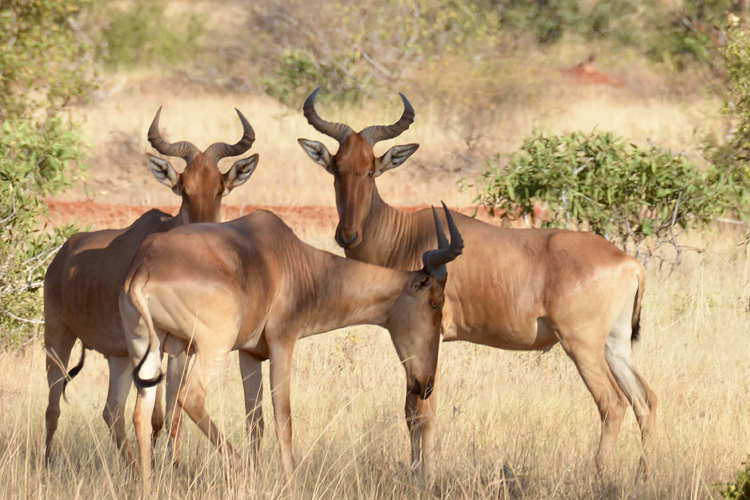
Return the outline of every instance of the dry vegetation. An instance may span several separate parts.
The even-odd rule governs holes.
[[[716,498],[716,484],[730,479],[747,452],[750,418],[745,395],[750,384],[747,300],[750,268],[748,254],[729,245],[735,234],[715,234],[710,237],[723,243],[714,251],[694,257],[672,273],[651,271],[644,304],[642,339],[635,347],[635,360],[659,396],[658,427],[658,462],[652,479],[644,486],[633,483],[639,450],[638,428],[631,413],[625,420],[610,473],[601,484],[591,470],[600,427],[596,410],[574,367],[558,346],[548,353],[514,353],[463,343],[445,344],[441,352],[439,407],[439,454],[436,485],[422,486],[407,474],[408,438],[402,416],[404,385],[403,374],[385,331],[372,327],[353,328],[308,339],[298,345],[293,386],[294,447],[299,468],[291,484],[281,474],[269,403],[264,409],[268,427],[262,445],[263,470],[255,477],[242,470],[226,473],[219,456],[193,424],[186,425],[183,464],[175,470],[166,461],[166,438],[159,439],[157,455],[158,498],[236,498],[240,497],[327,498]],[[58,431],[54,465],[43,470],[43,416],[47,393],[40,347],[31,344],[25,351],[3,357],[0,378],[0,492],[4,498],[125,498],[138,496],[140,486],[131,471],[125,470],[100,416],[106,392],[106,364],[92,355],[85,370],[71,386]],[[241,384],[234,356],[212,386],[216,389],[207,402],[231,441],[246,455]],[[330,248],[327,237],[320,236],[312,243]]]
[[[300,465],[291,483],[282,478],[267,388],[265,397],[266,433],[262,446],[263,469],[256,475],[223,467],[221,458],[191,422],[186,424],[183,464],[175,470],[168,463],[164,436],[156,446],[157,498],[579,498],[718,498],[717,484],[731,479],[750,450],[748,303],[750,292],[750,255],[736,244],[741,234],[717,230],[699,237],[707,253],[690,255],[680,266],[670,270],[650,269],[644,302],[642,339],[635,347],[634,359],[660,399],[657,416],[659,461],[645,486],[633,483],[639,455],[638,428],[631,412],[624,422],[609,474],[601,482],[591,471],[600,428],[596,408],[574,367],[558,346],[548,353],[514,353],[463,343],[445,344],[441,351],[438,428],[439,451],[435,484],[422,485],[408,474],[408,439],[403,417],[404,373],[384,331],[368,326],[321,335],[298,344],[292,394],[295,457]],[[553,132],[609,130],[642,144],[651,141],[695,156],[705,133],[719,131],[716,100],[693,90],[676,91],[644,67],[633,69],[629,58],[604,57],[599,64],[626,82],[623,89],[572,86],[558,72],[586,58],[590,48],[561,47],[555,53],[537,52],[485,63],[491,68],[475,75],[458,60],[428,64],[422,73],[407,76],[404,90],[416,108],[417,120],[397,143],[418,142],[422,147],[406,165],[377,180],[384,199],[397,206],[430,204],[442,199],[453,206],[469,206],[475,193],[457,191],[457,180],[477,175],[486,156],[514,151],[534,127]],[[215,141],[235,142],[241,132],[233,107],[240,109],[256,129],[260,166],[251,180],[226,200],[233,205],[333,206],[331,177],[308,159],[295,141],[299,136],[322,141],[335,150],[335,142],[316,133],[301,116],[301,102],[292,109],[259,94],[220,93],[183,78],[166,85],[157,72],[109,74],[97,102],[75,109],[93,148],[86,179],[58,198],[141,205],[176,205],[179,200],[153,179],[146,166],[146,130],[158,106],[163,105],[161,127],[167,140],[188,140],[203,148]],[[95,354],[70,388],[56,437],[55,461],[48,470],[43,467],[44,413],[47,393],[42,346],[29,343],[22,351],[0,357],[0,497],[5,498],[137,498],[141,489],[136,475],[124,467],[100,417],[106,395],[107,365]],[[213,385],[208,407],[239,452],[247,454],[239,373],[233,356]],[[394,122],[401,110],[396,94],[355,107],[320,106],[324,118],[350,123],[355,128]],[[334,223],[300,228],[302,237],[320,248],[340,253],[332,239]],[[202,2],[198,7],[240,30],[244,10],[218,10],[216,2]],[[386,151],[390,143],[376,146],[376,154]]]

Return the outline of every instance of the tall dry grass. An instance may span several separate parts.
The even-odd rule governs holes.
[[[593,472],[593,456],[600,432],[596,408],[574,367],[559,347],[546,354],[509,352],[465,343],[444,344],[440,360],[438,431],[439,452],[434,485],[422,485],[408,474],[408,439],[403,417],[404,377],[386,331],[373,327],[351,328],[307,339],[297,345],[292,391],[294,446],[298,469],[290,483],[281,474],[267,382],[264,411],[267,426],[261,452],[261,470],[254,476],[246,470],[227,470],[220,456],[191,422],[185,423],[183,462],[176,470],[167,462],[165,437],[160,438],[156,454],[156,497],[163,498],[503,498],[718,498],[717,484],[731,479],[750,449],[750,409],[746,400],[750,380],[747,301],[750,290],[750,260],[745,249],[733,247],[734,235],[708,234],[705,239],[715,241],[711,252],[690,256],[683,265],[671,271],[650,270],[644,303],[642,338],[634,347],[635,362],[658,395],[658,460],[651,478],[644,486],[633,482],[640,453],[638,431],[632,412],[626,417],[609,472],[601,482]],[[136,498],[141,494],[137,476],[125,469],[100,416],[106,393],[106,366],[102,358],[90,355],[85,369],[71,385],[56,438],[53,465],[43,468],[44,411],[46,404],[44,361],[40,345],[31,345],[17,354],[5,354],[0,363],[0,495],[4,498]],[[241,385],[235,356],[230,358],[212,385],[208,408],[235,447],[247,457]],[[307,236],[315,243],[329,240],[329,235]],[[132,414],[132,395],[127,416]]]

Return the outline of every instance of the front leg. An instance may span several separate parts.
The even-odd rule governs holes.
[[[434,389],[432,395],[426,400],[414,394],[407,392],[405,407],[407,426],[409,430],[411,446],[411,470],[416,474],[429,481],[433,473],[432,462],[434,457],[435,447],[436,409],[437,401]]]
[[[280,448],[283,471],[289,479],[292,475],[294,470],[294,460],[292,450],[292,430],[290,396],[290,385],[293,343],[289,345],[272,345],[270,351],[270,381],[274,414],[275,426]]]

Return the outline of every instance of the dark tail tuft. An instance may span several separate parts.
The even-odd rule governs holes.
[[[151,345],[149,345],[146,352],[141,360],[135,368],[133,373],[134,383],[136,387],[140,390],[145,388],[152,387],[160,383],[163,377],[163,373],[159,373],[154,379],[141,379],[139,375],[140,370],[144,363],[147,358],[150,351]]]
[[[76,376],[77,376],[83,367],[84,364],[86,348],[82,345],[81,357],[77,365],[72,368],[65,376],[63,380],[62,393],[63,398],[67,404],[66,390],[67,384]]]
[[[637,292],[634,307],[634,313],[633,317],[632,326],[631,343],[634,343],[638,341],[640,333],[640,327],[641,305],[638,296],[639,295]]]

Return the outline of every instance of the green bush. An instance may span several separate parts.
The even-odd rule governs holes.
[[[343,61],[337,66],[325,64],[317,61],[311,55],[295,50],[284,50],[279,57],[272,77],[264,79],[263,83],[265,92],[285,104],[292,106],[297,106],[309,94],[311,90],[326,82],[326,93],[321,100],[333,99],[340,102],[358,102],[362,96],[354,81],[341,69],[347,62]]]
[[[186,61],[195,53],[197,44],[204,31],[198,16],[194,15],[174,20],[166,19],[164,13],[166,4],[166,0],[134,0],[124,9],[110,3],[104,3],[104,11],[100,16],[111,20],[101,31],[101,43],[98,48],[100,58],[110,66],[119,67],[165,63],[172,65]]]
[[[91,46],[86,36],[79,30],[90,4],[88,0],[6,0],[0,7],[0,102],[0,267],[0,348],[8,348],[26,340],[41,324],[42,299],[39,292],[46,267],[60,244],[74,230],[70,227],[48,228],[44,226],[46,211],[39,197],[53,194],[69,184],[74,174],[72,167],[79,166],[85,152],[75,125],[63,119],[65,106],[73,99],[83,99],[92,87]]]
[[[638,256],[644,239],[653,236],[660,242],[674,242],[674,228],[687,228],[688,224],[707,222],[716,212],[716,196],[705,183],[709,173],[700,170],[683,156],[655,147],[642,148],[624,141],[610,133],[585,133],[576,132],[565,136],[538,134],[525,140],[521,149],[511,155],[505,163],[499,156],[487,164],[489,168],[484,174],[478,201],[492,212],[512,219],[532,214],[535,203],[549,203],[550,219],[542,224],[546,227],[570,227],[586,228],[620,244],[624,249],[631,243]]]
[[[86,95],[92,88],[91,44],[85,34],[80,31],[75,20],[84,15],[90,4],[90,0],[59,1],[55,0],[3,0],[0,4],[0,92],[0,120],[24,116],[42,107],[47,108],[51,115],[67,104],[71,98]]]
[[[721,487],[720,492],[723,498],[731,500],[750,500],[750,462],[743,462],[744,469],[743,469],[738,472],[734,482],[730,483],[726,483]]]
[[[727,44],[721,52],[727,75],[727,87],[725,95],[724,113],[732,130],[723,140],[712,136],[707,139],[704,150],[704,156],[713,166],[710,182],[727,193],[724,199],[726,212],[734,212],[737,216],[746,221],[750,218],[750,151],[750,35],[746,30],[734,29],[727,34]]]
[[[0,340],[4,347],[12,347],[23,341],[34,331],[42,316],[42,305],[39,294],[46,268],[59,247],[76,229],[71,226],[46,228],[41,224],[44,220],[45,207],[38,197],[55,193],[69,184],[71,179],[70,162],[79,163],[84,156],[78,135],[58,118],[52,118],[37,126],[23,120],[5,120],[0,129]]]

